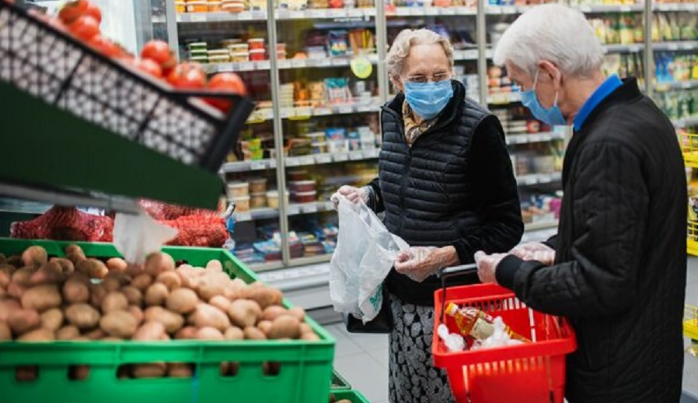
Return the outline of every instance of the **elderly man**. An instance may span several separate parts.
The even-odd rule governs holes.
[[[504,33],[495,52],[494,63],[506,65],[510,79],[523,88],[522,101],[537,118],[555,125],[573,124],[574,132],[565,157],[563,175],[564,193],[558,235],[544,244],[521,245],[506,255],[477,253],[478,271],[482,282],[495,282],[514,291],[518,298],[536,310],[569,318],[577,334],[579,349],[568,358],[566,398],[572,403],[675,403],[680,400],[683,362],[681,324],[686,282],[686,220],[687,198],[685,172],[675,131],[670,122],[648,97],[643,96],[634,77],[621,81],[617,76],[605,77],[601,70],[603,51],[583,14],[560,5],[543,5],[525,13]]]

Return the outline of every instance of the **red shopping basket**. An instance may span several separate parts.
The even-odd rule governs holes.
[[[451,387],[457,403],[562,403],[564,398],[565,370],[565,355],[576,350],[576,337],[569,323],[564,319],[534,311],[517,299],[512,291],[496,285],[484,284],[440,289],[435,294],[435,329],[445,320],[450,330],[455,333],[457,327],[452,317],[441,318],[445,303],[452,302],[460,306],[471,306],[482,310],[494,317],[501,316],[504,322],[515,332],[533,341],[520,345],[471,351],[449,352],[435,330],[432,348],[435,367],[446,369]]]

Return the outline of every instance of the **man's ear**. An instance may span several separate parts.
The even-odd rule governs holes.
[[[548,80],[552,81],[554,86],[555,90],[559,90],[562,86],[562,76],[560,71],[558,67],[553,63],[549,61],[545,60],[541,60],[538,64],[540,71],[546,75]]]
[[[404,83],[403,85],[401,78],[398,76],[396,75],[391,77],[391,80],[398,91],[403,92],[404,92]]]

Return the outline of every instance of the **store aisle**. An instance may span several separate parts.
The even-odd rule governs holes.
[[[334,324],[326,327],[337,340],[335,355],[335,369],[356,389],[362,392],[371,403],[388,403],[388,340],[387,335],[367,335],[349,334],[342,324]],[[698,396],[698,358],[686,355],[685,360],[684,383],[684,390],[695,396]],[[690,258],[686,297],[686,302],[693,305],[698,306],[698,258]],[[686,338],[686,347],[689,342]]]

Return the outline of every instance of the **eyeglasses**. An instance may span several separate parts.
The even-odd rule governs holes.
[[[450,73],[444,72],[442,73],[437,73],[432,75],[431,79],[425,75],[414,75],[407,78],[407,81],[418,83],[425,83],[430,81],[433,82],[438,82],[450,79]]]

